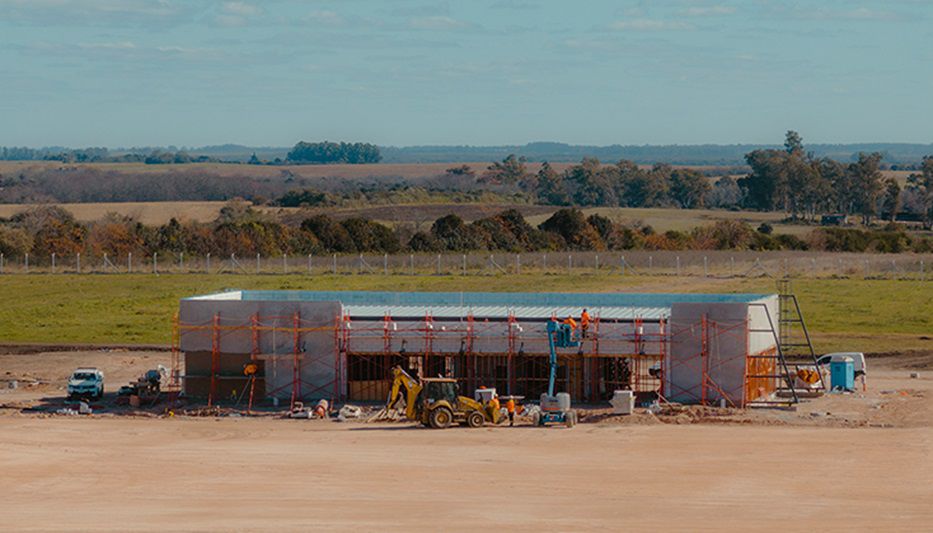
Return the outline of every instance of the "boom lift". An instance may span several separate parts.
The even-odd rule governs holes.
[[[541,395],[540,406],[541,412],[533,415],[532,420],[534,425],[543,426],[549,423],[563,423],[568,427],[573,427],[577,422],[576,412],[571,409],[571,399],[569,393],[555,393],[555,385],[557,374],[557,348],[566,348],[579,347],[580,341],[573,338],[573,328],[568,324],[562,324],[552,318],[547,324],[550,365],[548,392]]]
[[[458,395],[458,385],[455,379],[447,378],[428,378],[416,379],[412,377],[400,367],[393,367],[393,383],[386,406],[387,411],[393,409],[400,398],[402,389],[405,388],[405,416],[410,420],[417,421],[426,426],[437,429],[444,429],[456,422],[472,427],[482,427],[486,422],[497,424],[500,419],[500,413],[489,403],[481,403],[470,398]]]

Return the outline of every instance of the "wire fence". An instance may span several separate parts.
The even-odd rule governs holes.
[[[160,275],[183,274],[301,275],[310,276],[335,275],[408,275],[475,276],[513,274],[549,274],[641,276],[673,276],[727,278],[759,277],[887,279],[928,281],[933,254],[871,254],[811,252],[692,251],[628,251],[624,252],[577,252],[430,254],[285,255],[240,257],[235,255],[192,257],[182,254],[142,256],[130,253],[123,256],[52,256],[40,258],[0,256],[0,275],[37,274],[149,274]]]

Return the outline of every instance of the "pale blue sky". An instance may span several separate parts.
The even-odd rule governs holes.
[[[0,145],[132,146],[221,144],[290,145],[297,140],[361,140],[387,145],[436,144],[517,144],[548,139],[576,144],[779,143],[786,129],[799,129],[807,142],[933,142],[933,2],[914,0],[878,2],[749,0],[743,1],[462,0],[458,2],[342,0],[196,1],[167,0],[0,0]]]

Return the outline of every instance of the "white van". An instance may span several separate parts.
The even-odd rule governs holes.
[[[856,378],[866,375],[866,367],[864,354],[860,352],[836,352],[820,356],[817,360],[817,366],[820,367],[828,366],[833,361],[843,357],[847,357],[853,359],[854,375]]]

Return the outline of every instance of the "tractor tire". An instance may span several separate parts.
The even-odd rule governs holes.
[[[485,422],[485,417],[482,412],[478,411],[472,411],[467,415],[466,420],[468,426],[472,428],[478,428],[483,426]]]
[[[445,429],[449,427],[453,420],[453,413],[448,407],[438,407],[430,413],[429,417],[432,427],[436,429]]]

